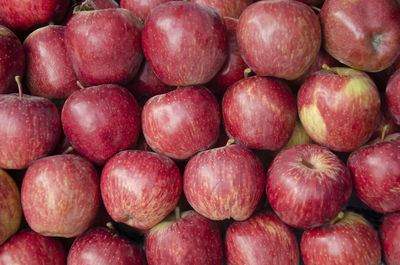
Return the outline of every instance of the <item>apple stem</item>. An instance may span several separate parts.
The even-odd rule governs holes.
[[[251,67],[250,69],[249,67],[245,69],[244,72],[244,78],[248,78],[249,74],[252,72]]]
[[[179,221],[181,218],[180,208],[181,207],[177,206],[174,211],[175,211],[175,217],[176,221]]]
[[[115,230],[115,228],[113,224],[111,223],[113,222],[107,222],[106,225],[107,228],[111,230]]]
[[[344,215],[345,215],[343,211],[340,211],[336,216],[336,217],[332,219],[332,220],[328,222],[328,225],[333,225],[342,219],[343,219]]]
[[[85,87],[78,79],[77,83],[78,87],[82,89],[85,89]]]
[[[15,76],[15,81],[17,82],[19,97],[21,98],[23,97],[23,93],[22,86],[21,76]]]
[[[315,6],[310,6],[310,7],[319,13],[321,10],[321,9]]]
[[[74,152],[74,148],[71,146],[70,146],[61,154],[70,154],[73,150]]]
[[[234,142],[235,144],[235,140],[231,138],[227,141],[226,146],[229,146],[233,144]]]
[[[387,124],[383,126],[381,134],[381,139],[380,137],[381,142],[383,142],[387,132],[389,128],[389,125]]]

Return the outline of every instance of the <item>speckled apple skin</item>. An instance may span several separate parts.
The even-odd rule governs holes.
[[[400,233],[400,211],[395,213],[389,214],[384,216],[380,230],[380,235],[382,248],[384,259],[387,265],[400,265],[400,247],[399,243]]]
[[[153,9],[157,6],[166,2],[171,1],[169,0],[121,0],[120,3],[121,7],[126,9],[132,12],[136,16],[142,20],[145,21],[148,15],[151,11]]]
[[[400,70],[398,70],[391,76],[388,82],[385,93],[386,100],[388,107],[388,109],[395,123],[400,126]]]

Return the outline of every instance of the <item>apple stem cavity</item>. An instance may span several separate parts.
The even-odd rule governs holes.
[[[22,86],[21,76],[15,76],[15,79],[17,83],[19,96],[21,98],[23,97],[23,93]]]
[[[226,146],[229,146],[235,143],[235,140],[231,138],[227,141]]]
[[[252,71],[249,67],[245,69],[244,72],[244,78],[248,78],[249,75]]]
[[[178,205],[177,208],[176,206],[174,211],[175,213],[175,217],[176,221],[179,221],[181,218],[180,208]]]
[[[82,89],[85,89],[85,87],[78,79],[77,83],[78,87]]]
[[[306,167],[310,169],[315,169],[314,165],[309,161],[305,159],[301,158],[300,159],[300,163],[301,163]]]

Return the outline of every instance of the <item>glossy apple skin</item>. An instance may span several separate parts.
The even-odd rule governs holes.
[[[299,265],[299,251],[297,239],[293,231],[285,224],[272,212],[261,212],[244,221],[240,222],[235,222],[228,227],[225,237],[225,252],[228,265],[240,265],[245,264],[260,265],[264,264],[273,265],[279,265],[283,264],[290,265]]]
[[[122,8],[128,9],[130,11],[134,14],[139,18],[144,21],[147,17],[151,10],[157,6],[166,2],[170,1],[172,0],[121,0],[120,4]]]
[[[63,107],[61,119],[64,132],[68,140],[77,152],[94,162],[98,164],[102,164],[116,152],[127,149],[134,144],[135,144],[139,136],[140,128],[140,112],[139,107],[134,97],[128,90],[123,87],[118,85],[109,84],[90,87],[74,92],[66,101]]]
[[[49,25],[36,30],[29,35],[23,43],[26,54],[27,65],[26,72],[26,84],[32,95],[50,98],[67,98],[73,92],[80,89],[77,84],[77,78],[72,67],[70,60],[67,56],[64,40],[65,26]]]
[[[326,0],[323,5],[320,13],[324,42],[324,47],[326,51],[339,61],[355,69],[371,72],[377,72],[389,67],[400,53],[400,8],[395,0],[372,1],[364,0],[349,1],[347,0]]]
[[[389,112],[395,123],[400,126],[400,70],[398,70],[391,76],[388,82],[385,93],[386,100],[388,107]]]
[[[17,36],[10,30],[4,26],[0,26],[0,94],[15,92],[17,88],[17,85],[15,81],[15,76],[23,76],[25,67],[25,54],[21,43]]]
[[[141,229],[149,229],[166,217],[174,208],[178,201],[182,190],[182,178],[179,169],[171,159],[165,156],[152,152],[133,150],[127,150],[119,153],[112,157],[105,165],[101,175],[101,192],[104,204],[108,212],[115,222],[122,222],[130,226]]]
[[[239,18],[240,14],[246,9],[246,7],[253,3],[253,0],[191,0],[189,1],[194,2],[208,6],[214,9],[220,13],[223,17]]]
[[[119,265],[145,265],[146,261],[143,250],[126,239],[118,235],[114,232],[104,227],[97,227],[88,231],[84,234],[76,238],[68,254],[67,265],[90,265],[94,264],[99,265],[106,265],[110,264]]]
[[[0,16],[5,24],[10,28],[17,31],[27,31],[34,27],[49,23],[50,22],[61,22],[67,12],[70,5],[70,0],[38,0],[34,1],[30,0],[0,0]]]
[[[383,213],[388,213],[400,210],[400,134],[388,135],[386,140],[376,142],[362,147],[353,152],[348,159],[347,163],[353,177],[354,188],[357,195],[363,202],[376,211]]]
[[[133,79],[140,67],[143,57],[140,45],[140,24],[137,18],[129,11],[121,8],[112,8],[99,10],[79,12],[71,17],[66,26],[65,39],[67,53],[71,60],[75,72],[79,80],[86,86],[91,86],[114,83],[123,84]]]
[[[27,222],[33,230],[43,235],[48,236],[66,237],[67,238],[78,236],[88,229],[97,213],[100,202],[100,188],[97,172],[93,165],[87,160],[78,155],[72,155],[67,154],[61,155],[49,156],[36,161],[28,168],[23,180],[21,190],[21,200],[23,212]]]
[[[142,46],[144,54],[157,76],[166,84],[174,86],[183,86],[203,84],[209,82],[217,73],[223,65],[227,57],[228,51],[226,28],[222,17],[214,9],[195,3],[183,1],[170,1],[154,8],[147,17],[142,33]]]
[[[220,113],[218,101],[212,93],[206,88],[202,86],[190,86],[188,87],[182,87],[165,94],[155,96],[149,99],[143,107],[142,116],[142,127],[144,136],[148,145],[155,151],[175,159],[186,159],[198,152],[207,149],[215,143],[219,135],[220,117]]]
[[[289,0],[281,0],[277,1],[260,1],[253,4],[244,10],[239,19],[237,30],[237,39],[241,54],[244,60],[251,69],[259,76],[271,76],[291,80],[298,78],[311,66],[317,55],[321,45],[321,30],[318,17],[310,7],[303,3]]]
[[[222,113],[225,129],[228,135],[234,139],[239,143],[244,145],[249,148],[272,150],[276,150],[284,146],[288,141],[292,133],[295,126],[297,116],[295,99],[288,86],[282,82],[271,78],[263,77],[250,77],[237,82],[229,88],[224,95],[222,102]]]
[[[230,218],[239,221],[245,220],[254,212],[263,192],[265,183],[265,175],[262,164],[254,154],[248,149],[239,145],[232,145],[219,148],[212,149],[199,153],[189,160],[184,171],[183,184],[184,192],[188,202],[197,212],[209,219],[214,220],[222,220]]]
[[[307,229],[321,225],[335,217],[340,210],[344,207],[352,192],[352,181],[350,173],[346,166],[336,155],[326,148],[313,144],[303,144],[290,147],[280,152],[274,159],[268,170],[267,175],[266,191],[269,203],[280,219],[290,226],[298,228]]]
[[[155,265],[159,264],[168,265],[186,264],[197,265],[220,265],[223,261],[223,244],[221,236],[216,224],[207,219],[194,211],[183,212],[181,220],[167,220],[162,222],[151,229],[146,235],[146,239],[145,246],[147,259],[149,265]]]
[[[43,236],[31,230],[24,230],[15,235],[8,241],[0,247],[0,265],[27,265],[25,264],[34,265],[65,265],[66,263],[65,252],[60,243],[54,239],[49,237]]]
[[[308,134],[314,141],[335,151],[344,152],[349,152],[354,150],[364,144],[371,136],[378,125],[381,105],[379,94],[375,85],[369,76],[363,72],[343,67],[335,67],[328,70],[322,70],[314,74],[304,82],[298,93],[297,104],[299,116],[303,126]]]
[[[4,170],[0,169],[0,245],[4,243],[10,237],[17,232],[20,226],[22,217],[22,212],[20,198],[20,193],[16,184],[12,177]]]
[[[377,234],[371,225],[361,216],[352,212],[344,212],[344,218],[335,223],[305,231],[302,236],[300,245],[302,257],[305,265],[318,265],[322,264],[327,265],[377,265],[381,264],[381,246]]]
[[[382,224],[380,228],[380,235],[384,259],[387,265],[400,265],[400,247],[399,243],[400,237],[400,212],[389,214],[384,216]]]
[[[0,138],[2,142],[0,146],[0,167],[4,169],[24,169],[33,161],[50,153],[57,143],[60,135],[60,120],[58,111],[54,104],[47,99],[39,97],[26,95],[25,94],[21,97],[17,94],[4,94],[0,96],[0,124],[3,124],[0,128]]]

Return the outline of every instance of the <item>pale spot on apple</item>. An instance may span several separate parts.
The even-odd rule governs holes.
[[[304,106],[300,111],[299,115],[302,123],[307,130],[309,135],[312,135],[313,140],[317,142],[324,142],[327,134],[327,131],[326,124],[317,106],[315,105],[307,105],[309,106]]]
[[[365,92],[370,86],[370,84],[367,79],[363,78],[359,78],[355,77],[356,78],[352,78],[344,88],[345,88],[344,93],[350,98],[359,98],[363,97],[364,99],[361,101],[363,105],[368,106],[370,105],[370,97],[364,98]]]

